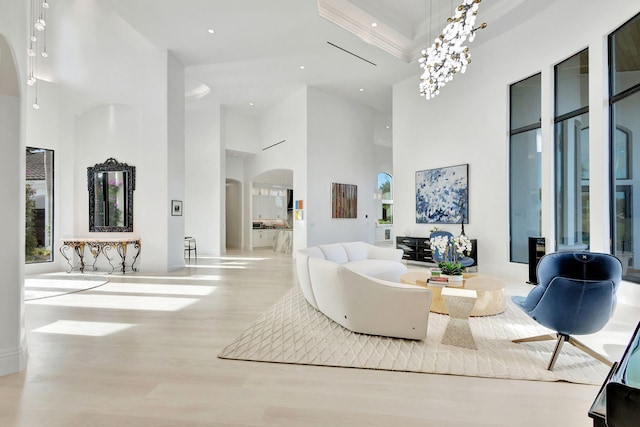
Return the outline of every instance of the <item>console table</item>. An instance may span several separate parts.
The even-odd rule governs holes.
[[[132,245],[137,251],[133,257],[130,267],[132,271],[137,271],[135,265],[141,250],[141,243],[139,238],[107,239],[82,238],[80,239],[63,239],[60,252],[69,265],[68,274],[74,269],[71,259],[74,251],[79,259],[79,264],[77,268],[84,274],[85,264],[84,258],[85,254],[85,248],[88,248],[93,258],[93,271],[97,270],[96,265],[97,259],[101,252],[109,263],[111,267],[110,275],[118,265],[124,275],[127,267],[126,262],[127,246]],[[117,262],[115,266],[112,262],[113,258],[110,253],[114,248],[122,260]],[[68,256],[66,252],[68,250],[72,251]]]
[[[403,260],[410,261],[416,261],[422,263],[428,263],[435,264],[432,253],[430,241],[430,238],[426,237],[412,237],[396,236],[396,247],[403,250]],[[477,239],[470,239],[472,247],[470,252],[467,256],[475,260],[471,267],[475,267],[478,265],[477,248]]]

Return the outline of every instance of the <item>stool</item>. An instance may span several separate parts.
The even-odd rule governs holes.
[[[194,253],[194,257],[197,261],[197,252],[196,239],[190,236],[186,236],[188,237],[185,237],[185,247],[184,245],[185,257],[189,256],[188,257],[189,262],[190,260],[192,250]]]
[[[442,291],[442,297],[450,316],[445,333],[441,343],[472,349],[477,349],[477,348],[469,323],[469,315],[475,304],[477,298],[477,294],[475,290],[460,289],[445,287]]]

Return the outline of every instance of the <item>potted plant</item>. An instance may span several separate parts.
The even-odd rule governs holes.
[[[447,277],[450,282],[461,281],[463,280],[463,272],[465,271],[465,267],[462,264],[455,262],[444,261],[437,264],[441,271],[441,277]]]

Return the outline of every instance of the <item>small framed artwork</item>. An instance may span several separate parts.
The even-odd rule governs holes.
[[[171,215],[174,216],[182,216],[183,202],[178,200],[172,200],[171,205]]]
[[[357,185],[348,184],[332,183],[331,188],[332,214],[332,218],[357,218]]]

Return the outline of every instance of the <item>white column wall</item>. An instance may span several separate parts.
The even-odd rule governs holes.
[[[169,272],[185,266],[184,256],[185,219],[184,215],[185,203],[185,100],[184,67],[170,51],[167,60],[167,169],[165,178],[168,182],[168,193],[165,206],[165,212],[169,212],[172,200],[178,200],[183,201],[183,216],[169,216],[168,228],[167,255],[167,264]]]
[[[415,221],[415,171],[465,163],[469,164],[469,223],[465,228],[466,234],[478,240],[480,270],[484,272],[527,278],[527,265],[509,263],[508,137],[509,109],[508,89],[510,84],[541,71],[543,88],[542,107],[543,168],[542,219],[543,236],[552,241],[554,236],[553,177],[553,65],[588,46],[590,50],[590,141],[592,250],[608,250],[609,224],[607,131],[606,70],[606,35],[638,12],[638,6],[623,0],[608,2],[567,0],[555,3],[533,18],[496,38],[476,46],[470,44],[473,60],[466,74],[456,76],[435,99],[428,101],[419,96],[415,77],[394,85],[394,152],[396,231],[418,236],[427,236],[432,225],[418,225]],[[458,233],[460,226],[442,226],[450,231]],[[593,61],[605,61],[603,66]]]
[[[15,72],[9,71],[14,76],[13,81],[17,80],[18,88],[12,88],[11,92],[20,93],[21,97],[0,95],[0,169],[2,170],[3,184],[0,188],[0,197],[6,201],[10,201],[0,213],[3,240],[14,245],[15,250],[6,250],[0,258],[0,268],[2,275],[0,282],[0,375],[5,375],[21,371],[26,365],[27,344],[24,323],[24,303],[23,299],[24,265],[25,171],[25,162],[26,100],[24,96],[26,85],[20,77],[26,75],[25,64],[27,63],[26,52],[26,3],[18,0],[0,0],[0,36],[4,37],[8,46],[7,50],[2,52],[2,60],[14,64]]]
[[[224,147],[221,138],[221,112],[218,104],[201,110],[187,110],[186,117],[186,180],[184,213],[185,217],[185,234],[196,238],[199,255],[220,255],[226,252],[223,236],[225,224],[225,190],[225,162]]]

